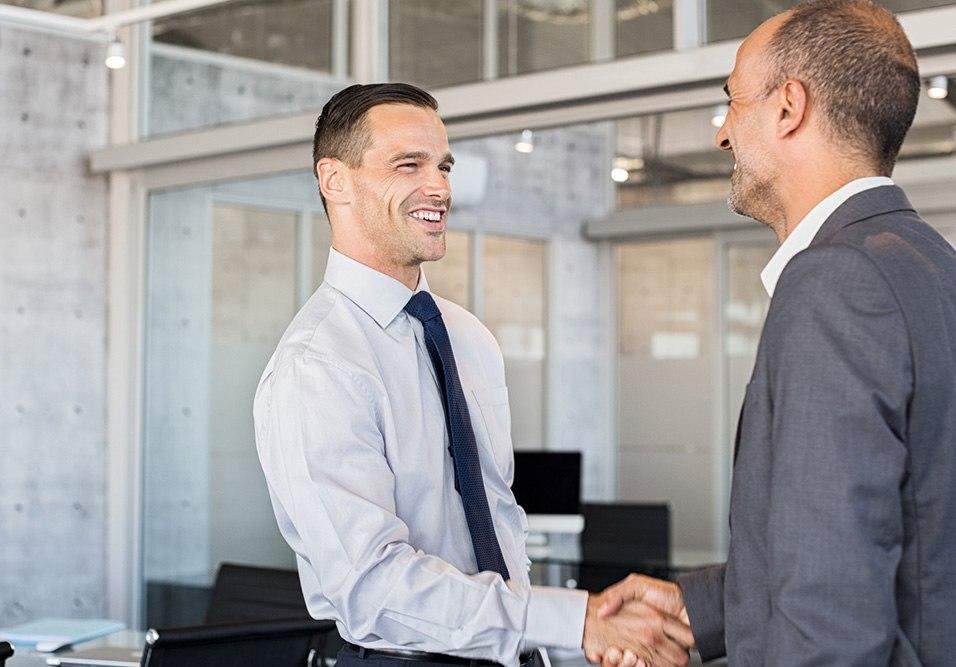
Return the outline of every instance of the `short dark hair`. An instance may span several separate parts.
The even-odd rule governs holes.
[[[405,83],[379,83],[381,84],[352,85],[336,93],[324,106],[316,122],[313,144],[313,172],[320,158],[330,157],[338,159],[352,167],[360,166],[363,155],[370,145],[371,139],[366,122],[368,110],[383,104],[407,104],[437,111],[438,105],[434,97],[421,88]],[[320,190],[320,196],[327,213],[326,201]]]
[[[825,126],[833,137],[885,175],[891,174],[901,146],[915,115],[921,86],[915,52],[896,18],[890,11],[870,0],[805,0],[791,8],[769,42],[767,49],[769,64],[767,94],[789,78],[801,80],[820,110]]]

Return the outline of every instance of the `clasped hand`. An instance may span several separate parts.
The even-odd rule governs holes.
[[[601,663],[603,667],[652,667],[687,664],[689,660],[688,650],[695,645],[681,591],[676,584],[640,575],[631,576],[600,593],[589,595],[584,634],[583,646],[587,659],[593,663]]]

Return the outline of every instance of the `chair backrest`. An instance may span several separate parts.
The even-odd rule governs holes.
[[[3,666],[7,658],[11,657],[14,653],[13,648],[10,643],[6,642],[0,642],[0,667]]]
[[[298,573],[294,570],[261,567],[228,563],[222,563],[217,573],[205,619],[205,623],[236,623],[250,621],[267,621],[292,618],[308,619],[309,615],[301,589]]]
[[[666,504],[583,504],[582,508],[585,524],[581,537],[581,562],[578,582],[580,587],[590,590],[600,590],[618,581],[632,572],[641,572],[664,578],[669,575],[670,552],[670,507]]]
[[[152,629],[148,632],[140,667],[259,667],[264,664],[273,667],[312,667],[319,663],[324,637],[336,627],[331,621],[318,621],[311,619],[289,619],[274,621],[209,625],[160,630]]]

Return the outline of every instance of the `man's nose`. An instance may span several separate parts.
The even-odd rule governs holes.
[[[448,173],[438,168],[431,168],[427,170],[428,175],[428,179],[425,186],[425,194],[430,197],[438,197],[444,200],[449,198],[451,192],[451,188]]]
[[[715,136],[715,143],[718,149],[723,150],[731,150],[731,145],[726,129],[726,119],[718,130]]]

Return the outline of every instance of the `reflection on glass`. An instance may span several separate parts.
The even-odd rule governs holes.
[[[650,205],[710,201],[718,201],[725,198],[729,190],[729,178],[733,168],[733,160],[730,152],[717,150],[714,143],[715,128],[711,124],[714,108],[706,107],[621,119],[615,123],[616,142],[615,157],[608,169],[608,177],[615,179],[618,208],[627,208]]]
[[[956,93],[956,75],[950,75],[946,78],[950,92],[947,99],[933,99],[928,95],[925,86],[921,93],[913,125],[908,133],[900,152],[900,160],[936,157],[956,154],[956,105],[952,104]]]
[[[242,57],[264,62],[300,67],[327,72],[331,71],[332,0],[242,0],[161,19],[153,23],[153,38],[155,42],[205,51]]]
[[[482,78],[482,48],[483,23],[482,12],[483,0],[391,0],[389,4],[389,64],[391,80],[414,83],[427,88],[476,81]]]
[[[441,260],[424,264],[423,268],[431,291],[436,294],[457,304],[471,311],[471,278],[472,264],[471,259],[472,237],[470,233],[448,230],[446,234],[446,254]]]
[[[332,94],[348,83],[330,75],[332,46],[331,21],[332,0],[243,0],[160,20],[154,23],[150,63],[147,134],[155,136],[279,115],[319,109]]]
[[[764,21],[784,10],[794,5],[796,1],[786,0],[711,0],[706,3],[706,42],[715,42],[743,37]]]
[[[315,213],[314,184],[308,172],[270,178],[169,191],[150,195],[148,230],[143,522],[147,625],[185,625],[202,622],[205,597],[219,563],[229,561],[280,567],[294,567],[293,555],[278,532],[256,452],[251,409],[258,380],[281,335],[315,280],[312,267],[329,252],[324,217]],[[296,204],[274,205],[275,201],[302,203]]]
[[[544,377],[546,338],[545,308],[546,298],[546,264],[547,248],[545,242],[488,235],[484,237],[482,250],[483,276],[482,296],[483,308],[482,320],[496,338],[503,354],[512,414],[512,438],[516,449],[539,449],[544,447]]]
[[[616,56],[621,57],[669,49],[673,48],[673,0],[616,0]]]
[[[744,37],[764,21],[797,3],[790,0],[710,0],[705,3],[707,16],[706,42],[715,42]],[[879,3],[894,13],[951,5],[954,0],[886,0]]]
[[[714,403],[716,396],[713,379],[714,365],[713,242],[709,239],[684,239],[672,241],[622,244],[616,248],[617,278],[618,362],[619,499],[632,502],[671,502],[673,514],[674,546],[677,550],[711,551],[716,548],[716,524],[724,518],[716,516],[713,473],[714,457],[718,455],[713,428]]]
[[[11,5],[39,11],[47,11],[79,18],[89,18],[100,16],[103,12],[103,0],[0,0],[0,4]]]
[[[590,54],[590,0],[498,0],[498,64],[499,76],[503,77],[587,62]]]

